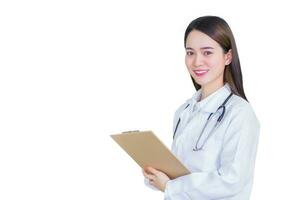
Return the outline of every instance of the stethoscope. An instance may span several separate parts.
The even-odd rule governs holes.
[[[226,111],[226,107],[225,106],[227,102],[233,94],[232,91],[230,94],[225,100],[218,108],[215,113],[210,113],[209,117],[208,117],[204,126],[197,140],[195,147],[194,146],[193,151],[197,151],[202,150],[204,145],[209,138],[211,134],[216,128],[220,123]],[[223,110],[222,111],[215,125],[210,132],[206,138],[201,146],[202,147],[198,147],[198,144],[207,126],[211,119],[219,110]],[[173,136],[173,140],[175,137],[175,135],[181,119],[179,118],[177,123],[175,129]],[[183,109],[185,110],[190,104],[189,104]]]

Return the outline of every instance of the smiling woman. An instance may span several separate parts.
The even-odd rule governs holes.
[[[191,22],[186,30],[184,38],[184,46],[186,49],[186,57],[185,62],[190,74],[196,90],[200,89],[202,85],[209,82],[212,83],[216,80],[211,80],[211,76],[217,79],[215,83],[222,84],[223,81],[228,82],[235,94],[247,100],[243,87],[242,75],[238,53],[234,37],[230,28],[224,20],[218,17],[211,16],[209,17],[201,17]],[[205,78],[201,76],[210,71]],[[198,75],[200,75],[200,79]]]
[[[186,52],[187,50],[185,62],[189,72],[196,83],[200,87],[205,84],[208,89],[208,87],[212,88],[217,86],[215,85],[223,85],[223,74],[225,66],[229,64],[231,60],[232,55],[230,50],[225,54],[219,44],[208,36],[200,31],[196,30],[192,30],[188,36],[186,42]],[[202,99],[210,95],[207,90],[202,93]]]
[[[172,151],[192,173],[172,180],[163,172],[150,167],[143,170],[146,185],[164,192],[165,200],[178,199],[182,200],[199,199],[208,200],[212,199],[233,200],[249,200],[251,192],[254,174],[254,169],[260,126],[259,122],[252,107],[246,98],[243,87],[242,76],[238,54],[233,35],[228,25],[223,19],[213,16],[205,16],[196,19],[190,23],[185,32],[184,41],[186,52],[185,63],[194,85],[196,92],[176,110],[173,123],[173,136]]]

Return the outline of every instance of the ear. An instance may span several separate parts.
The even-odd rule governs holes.
[[[230,64],[232,60],[232,49],[230,49],[225,55],[225,64],[226,66]]]

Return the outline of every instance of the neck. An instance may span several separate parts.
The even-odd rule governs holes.
[[[224,86],[224,82],[223,81],[218,83],[214,83],[203,85],[201,87],[202,90],[201,95],[201,100],[207,97],[219,89]]]

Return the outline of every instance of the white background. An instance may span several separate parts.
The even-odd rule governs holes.
[[[299,199],[299,138],[299,61],[299,10],[296,1],[211,1],[120,1],[78,1],[56,0],[52,1],[1,1],[0,6],[0,200],[18,199],[163,199],[163,193],[154,191],[144,186],[141,170],[134,162],[108,135],[131,129],[153,130],[167,146],[171,147],[173,114],[180,105],[195,92],[184,63],[183,34],[189,22],[202,15],[217,15],[222,17],[229,23],[235,36],[242,66],[245,92],[261,123],[261,131],[252,196],[251,200],[272,199]]]

